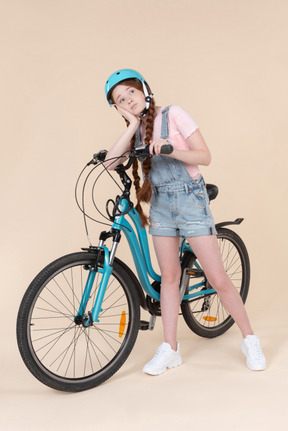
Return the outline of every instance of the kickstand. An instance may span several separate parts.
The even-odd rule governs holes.
[[[154,315],[151,315],[150,317],[149,326],[149,330],[153,330],[155,326],[156,321],[156,317],[158,316]]]

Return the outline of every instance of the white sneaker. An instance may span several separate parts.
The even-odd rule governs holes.
[[[245,337],[247,338],[242,339],[242,343],[241,347],[242,351],[246,357],[246,364],[249,369],[255,371],[260,371],[266,369],[266,360],[263,351],[262,351],[258,337],[255,335],[249,335]]]
[[[144,372],[151,375],[159,375],[165,372],[167,368],[172,368],[178,366],[182,364],[182,359],[179,350],[179,344],[177,341],[177,351],[174,351],[171,347],[169,343],[163,342],[158,349],[156,354],[151,361],[146,364],[143,369],[143,373]]]

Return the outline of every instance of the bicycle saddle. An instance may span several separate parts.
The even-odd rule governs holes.
[[[209,201],[213,200],[217,197],[219,190],[217,186],[212,184],[207,184],[206,187],[209,199]]]

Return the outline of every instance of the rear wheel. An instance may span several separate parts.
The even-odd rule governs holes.
[[[72,392],[82,391],[96,386],[111,377],[122,365],[130,353],[136,340],[139,327],[140,312],[139,301],[134,284],[121,261],[115,259],[113,269],[103,301],[99,319],[87,328],[75,318],[79,308],[85,284],[90,268],[95,265],[95,254],[91,253],[79,252],[65,256],[52,263],[40,272],[32,282],[24,296],[19,310],[17,322],[17,337],[19,349],[23,359],[30,372],[44,384],[58,390]],[[97,272],[88,304],[87,311],[92,309],[100,282],[101,274]],[[99,268],[104,267],[100,261]]]
[[[205,290],[212,289],[205,277],[200,278],[190,278],[187,283],[186,294],[191,287],[203,281],[202,285],[198,289],[200,296],[193,299],[182,302],[181,307],[184,319],[191,330],[202,337],[211,338],[221,335],[229,329],[235,322],[223,305],[217,293],[213,293],[209,295],[205,295]],[[217,238],[225,270],[245,303],[248,294],[250,279],[250,265],[249,258],[246,247],[242,240],[235,232],[225,228],[219,228]],[[198,261],[192,252],[185,252],[182,263],[183,271],[187,269],[201,269]],[[193,292],[197,292],[196,288]]]

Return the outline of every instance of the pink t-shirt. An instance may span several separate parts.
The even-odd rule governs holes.
[[[173,146],[176,149],[185,151],[189,151],[190,149],[189,145],[186,140],[189,136],[199,128],[193,119],[184,109],[177,105],[171,105],[169,108],[168,118],[169,118],[168,126],[169,130],[169,141]],[[160,111],[155,118],[154,123],[153,135],[153,139],[161,138],[162,112],[163,106]],[[198,166],[185,163],[184,164],[190,176],[193,177],[200,173]],[[141,126],[141,134],[143,137],[143,130]]]

